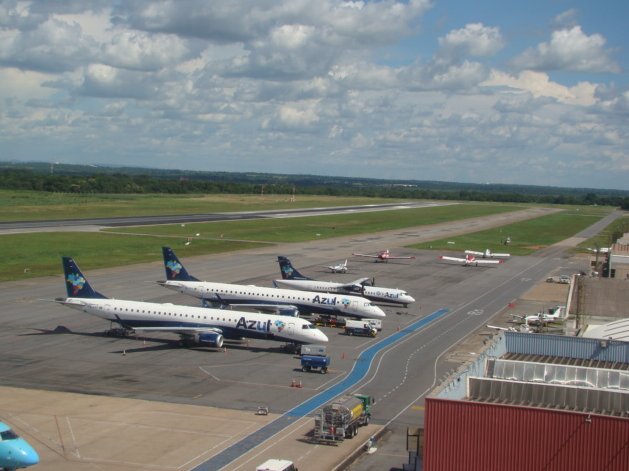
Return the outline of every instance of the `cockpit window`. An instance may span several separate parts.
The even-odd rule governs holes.
[[[314,325],[310,324],[303,324],[302,327],[302,329],[311,329],[315,328]]]
[[[0,440],[2,441],[18,439],[19,437],[13,430],[9,429],[0,433]]]

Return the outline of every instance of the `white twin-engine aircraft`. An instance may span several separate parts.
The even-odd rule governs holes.
[[[348,270],[348,262],[347,258],[344,262],[336,265],[326,266],[325,268],[329,269],[332,273],[346,273]]]
[[[282,277],[282,280],[274,280],[275,285],[292,289],[313,291],[331,293],[355,293],[367,299],[377,302],[395,304],[401,304],[405,307],[416,301],[405,290],[372,286],[368,285],[369,278],[362,278],[348,283],[319,281],[307,277],[303,275],[295,268],[287,257],[282,256],[278,256],[278,260]]]
[[[66,306],[89,313],[118,324],[126,329],[134,331],[152,331],[171,332],[179,335],[184,342],[219,348],[223,346],[223,338],[241,339],[241,337],[284,341],[300,344],[323,343],[328,341],[327,336],[310,322],[301,318],[258,313],[167,304],[131,301],[107,298],[92,288],[72,258],[63,257],[63,264],[68,298],[57,298],[55,301]]]
[[[505,258],[510,257],[510,254],[506,253],[496,253],[492,252],[488,249],[487,249],[483,252],[476,251],[470,250],[465,250],[465,253],[479,257],[486,258],[495,258],[493,257],[501,258]]]
[[[251,285],[245,285],[209,282],[201,281],[190,275],[171,249],[163,246],[163,255],[167,280],[158,282],[161,286],[217,304],[262,304],[279,305],[284,304],[295,306],[303,313],[317,313],[329,315],[338,315],[365,318],[382,318],[386,316],[383,310],[365,298],[351,295],[338,295],[307,291],[299,291]]]
[[[460,263],[464,266],[474,266],[495,264],[499,264],[504,262],[504,260],[498,260],[478,259],[472,255],[467,254],[464,258],[458,257],[444,256],[440,256],[439,259],[442,260],[455,261]]]

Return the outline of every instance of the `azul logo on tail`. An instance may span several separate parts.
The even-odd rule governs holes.
[[[71,295],[75,296],[82,290],[86,282],[85,278],[79,274],[72,273],[67,276],[66,281],[68,283],[71,285]]]
[[[176,278],[179,274],[182,268],[182,265],[176,261],[170,260],[165,263],[167,269],[167,273],[169,269],[171,272],[171,278]]]

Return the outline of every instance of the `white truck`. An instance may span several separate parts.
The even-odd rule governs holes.
[[[377,333],[377,328],[372,325],[367,318],[363,320],[347,320],[344,328],[345,334],[350,336],[355,335],[359,335],[366,336],[375,337]]]
[[[269,459],[260,465],[256,467],[256,471],[298,471],[294,465],[292,461],[281,459]]]

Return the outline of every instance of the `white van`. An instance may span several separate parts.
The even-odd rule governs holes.
[[[269,459],[262,464],[256,467],[256,471],[298,471],[292,462],[292,461],[280,459]]]

